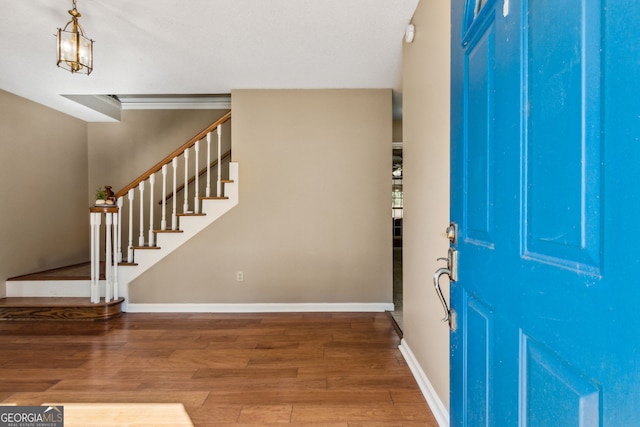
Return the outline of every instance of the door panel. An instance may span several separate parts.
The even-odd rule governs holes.
[[[628,0],[609,2],[602,0],[487,0],[479,10],[477,0],[452,0],[451,173],[451,219],[458,224],[458,281],[451,283],[451,304],[457,318],[451,334],[451,426],[640,426],[640,279],[640,253],[636,247],[640,237],[640,97],[636,92],[640,71],[640,2]]]
[[[479,35],[469,43],[465,57],[465,92],[470,95],[465,98],[467,103],[465,127],[467,133],[466,137],[476,138],[476,144],[465,144],[465,208],[466,214],[464,218],[466,222],[465,226],[468,238],[474,240],[478,244],[490,247],[493,245],[492,236],[494,216],[493,211],[493,179],[491,163],[493,158],[493,91],[494,87],[493,76],[494,36],[492,29],[492,19],[488,19]]]
[[[600,389],[595,382],[584,377],[565,361],[528,336],[521,334],[521,388],[520,392],[522,405],[521,412],[523,424],[529,427],[549,427],[551,420],[555,426],[598,426],[600,418]],[[554,414],[554,418],[550,419],[548,414]]]
[[[526,66],[524,78],[526,85],[523,98],[525,132],[523,138],[523,168],[526,172],[523,184],[525,219],[521,222],[525,228],[524,254],[529,258],[599,275],[601,246],[600,233],[601,174],[599,169],[601,148],[600,127],[601,116],[600,109],[601,83],[599,74],[601,41],[599,24],[601,17],[599,7],[588,7],[585,1],[523,0],[523,8],[528,11],[525,23],[523,62]]]
[[[465,336],[465,347],[476,349],[477,357],[466,357],[467,363],[465,367],[466,388],[465,411],[469,416],[467,424],[475,426],[490,426],[488,415],[488,410],[491,405],[492,385],[490,380],[493,376],[492,369],[492,357],[493,335],[492,315],[490,309],[471,297],[467,297],[465,306],[466,312],[463,317],[466,321]]]

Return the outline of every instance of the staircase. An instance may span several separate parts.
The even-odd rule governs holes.
[[[32,319],[107,320],[127,311],[128,284],[238,204],[238,163],[228,162],[228,177],[222,177],[222,159],[229,153],[223,154],[220,141],[222,124],[230,120],[230,112],[206,128],[114,195],[108,210],[115,212],[105,223],[94,224],[101,213],[92,212],[92,265],[80,265],[48,272],[9,279],[6,283],[6,298],[0,299],[0,319]],[[206,139],[206,156],[199,157],[201,140]],[[211,138],[216,132],[218,137],[217,149],[211,150]],[[215,166],[216,175],[215,190],[211,189],[211,174]],[[101,235],[109,236],[107,244],[93,241]],[[155,189],[156,175],[161,176],[162,189]],[[177,172],[179,162],[184,165],[183,179]],[[173,192],[167,192],[167,182],[173,184]],[[181,206],[176,202],[180,192],[183,196]],[[216,159],[211,161],[214,151]]]

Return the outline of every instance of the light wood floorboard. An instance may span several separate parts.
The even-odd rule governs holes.
[[[104,404],[182,404],[195,427],[295,425],[300,426],[350,427],[363,426],[438,426],[398,348],[399,337],[385,313],[185,314],[126,314],[119,318],[104,322],[48,321],[0,321],[0,404],[35,405],[54,402],[70,404],[66,413],[87,403]],[[121,418],[136,412],[122,407],[118,413]]]

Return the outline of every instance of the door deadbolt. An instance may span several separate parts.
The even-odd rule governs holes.
[[[447,228],[446,231],[446,235],[449,241],[453,244],[457,244],[457,240],[458,228],[456,223],[452,222]]]

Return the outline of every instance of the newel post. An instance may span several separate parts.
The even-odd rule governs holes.
[[[105,217],[105,294],[105,303],[117,297],[118,292],[117,273],[118,263],[117,244],[118,214],[119,210],[117,206],[112,205],[90,207],[91,243],[91,303],[100,303],[100,254],[101,242],[100,244],[102,217]]]

